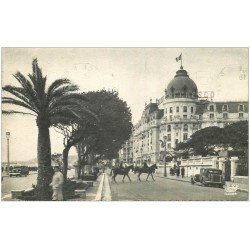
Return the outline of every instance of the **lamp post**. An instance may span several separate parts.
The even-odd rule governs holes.
[[[142,157],[144,156],[142,156],[143,148],[141,146],[141,165],[142,167],[143,159]]]
[[[165,141],[160,140],[161,144],[161,147],[164,147],[164,177],[167,177],[166,164],[166,144],[167,136],[163,136],[163,140]]]
[[[6,132],[7,144],[7,172],[6,170],[7,174],[9,174],[10,166],[9,151],[9,146],[10,132]]]

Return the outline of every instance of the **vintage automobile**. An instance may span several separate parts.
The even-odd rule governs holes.
[[[225,185],[225,181],[221,171],[220,169],[210,168],[201,168],[200,170],[200,174],[197,174],[193,176],[191,176],[191,184],[193,184],[197,182],[200,182],[203,186],[214,185],[218,186],[221,188]]]
[[[13,170],[10,170],[9,175],[9,177],[15,176],[16,177],[26,176],[25,177],[29,174],[29,170],[27,166],[16,166],[11,169]]]

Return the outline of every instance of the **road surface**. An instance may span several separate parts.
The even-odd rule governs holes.
[[[2,181],[1,191],[2,197],[5,195],[10,194],[11,192],[11,190],[23,190],[28,189],[32,187],[32,184],[36,184],[37,182],[37,173],[30,173],[27,177],[21,176],[23,177],[13,177],[5,176]]]
[[[110,184],[112,195],[112,200],[121,201],[248,201],[248,193],[237,191],[237,194],[234,196],[229,195],[225,195],[225,190],[217,187],[204,187],[198,184],[192,185],[188,182],[184,182],[180,181],[157,177],[155,175],[155,181],[153,181],[150,176],[148,181],[145,181],[147,175],[142,173],[141,178],[141,182],[138,181],[136,175],[130,172],[129,175],[132,181],[130,184],[126,176],[125,179],[125,183],[122,183],[122,176],[116,176],[117,185],[110,177]]]

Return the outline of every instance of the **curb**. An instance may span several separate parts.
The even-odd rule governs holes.
[[[187,180],[179,179],[175,179],[167,177],[155,175],[156,177],[163,178],[176,181],[187,182],[187,183],[191,181]],[[246,189],[238,188],[237,191],[244,192],[248,193],[249,191]]]
[[[112,199],[111,195],[111,191],[108,178],[106,173],[103,173],[102,176],[102,178],[100,182],[96,196],[94,200],[95,201],[111,201]]]
[[[176,179],[162,176],[155,175],[156,177],[163,178],[176,181],[186,182],[190,182],[190,180],[184,180],[180,178],[181,179]]]
[[[104,178],[105,176],[103,172],[102,177],[102,178],[100,182],[96,196],[94,200],[97,201],[101,201],[102,199],[102,195],[104,182]]]
[[[248,193],[249,191],[248,190],[239,188],[239,189],[236,190],[238,191]]]

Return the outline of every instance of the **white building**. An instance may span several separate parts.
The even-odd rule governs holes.
[[[138,123],[135,124],[131,138],[127,141],[119,152],[119,156],[120,160],[130,163],[134,162],[140,164],[145,160],[158,163],[162,161],[164,153],[160,141],[166,139],[167,150],[173,149],[178,143],[188,140],[193,133],[203,128],[214,126],[222,127],[241,120],[248,120],[248,102],[214,102],[198,98],[198,89],[194,81],[188,75],[187,71],[182,67],[177,71],[174,79],[170,81],[165,91],[165,95],[154,103],[152,101],[146,106]]]

